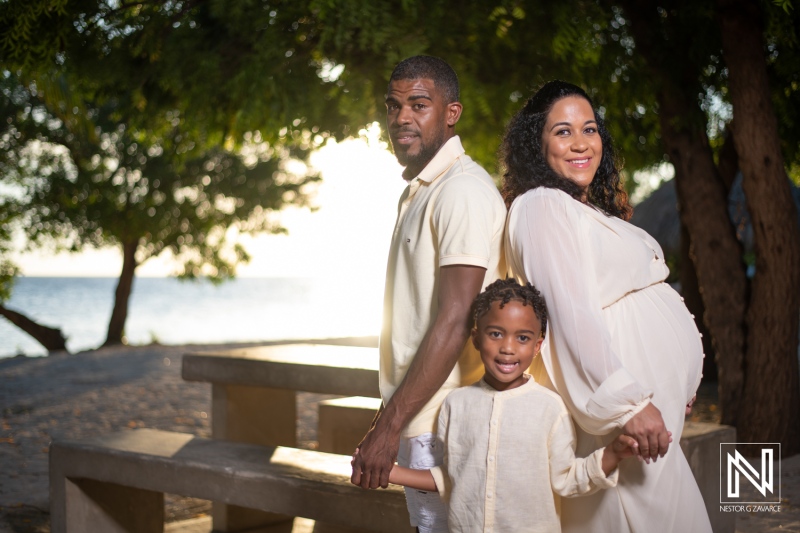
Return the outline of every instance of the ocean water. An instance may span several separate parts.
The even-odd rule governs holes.
[[[134,281],[125,333],[129,344],[146,344],[156,341],[164,344],[242,342],[300,338],[316,338],[374,335],[379,333],[383,287],[380,281],[355,284],[309,278],[241,278],[215,286],[207,282],[188,282],[170,278],[138,278]],[[67,348],[73,352],[96,348],[105,341],[117,278],[64,278],[24,277],[18,279],[7,307],[23,313],[42,324],[60,328],[67,338]],[[45,356],[46,352],[36,341],[0,316],[0,358],[21,354]]]

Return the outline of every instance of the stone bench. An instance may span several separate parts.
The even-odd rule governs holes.
[[[211,430],[214,438],[259,444],[296,446],[296,391],[352,396],[379,397],[378,382],[378,348],[303,344],[259,347],[215,352],[192,353],[182,356],[182,378],[188,381],[206,382],[212,384]]]
[[[301,391],[333,395],[379,397],[378,382],[378,348],[308,344],[256,347],[222,351],[184,354],[182,362],[182,376],[185,380],[211,383],[212,390],[211,427],[212,438],[263,445],[296,447],[297,414],[296,407],[296,392]],[[214,502],[212,511],[215,530],[230,532],[243,530],[271,522],[269,517],[261,517],[253,511]]]
[[[381,399],[356,396],[320,401],[318,411],[319,415],[317,437],[320,451],[339,454],[351,455],[368,430],[375,415],[381,404]]]
[[[736,442],[736,432],[734,427],[706,423],[686,422],[680,444],[700,489],[715,533],[733,533],[735,529],[735,513],[720,513],[720,443]],[[318,432],[319,450],[324,452],[351,454],[369,428],[371,422],[381,401],[371,398],[351,397],[320,402]]]
[[[162,532],[164,517],[163,492],[222,502],[248,508],[323,521],[332,531],[353,530],[411,533],[404,497],[401,487],[393,486],[386,490],[366,491],[349,484],[350,470],[349,457],[283,447],[271,447],[201,438],[192,435],[140,428],[84,441],[54,441],[50,448],[50,492],[51,530],[55,533],[71,533]]]

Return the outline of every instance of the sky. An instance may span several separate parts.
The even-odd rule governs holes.
[[[236,274],[242,277],[278,277],[353,278],[368,272],[371,277],[384,275],[386,256],[397,211],[397,201],[405,185],[401,175],[402,169],[384,142],[380,141],[380,126],[376,123],[361,132],[359,138],[346,140],[340,143],[330,140],[311,156],[311,165],[321,172],[322,180],[312,192],[311,203],[316,209],[289,207],[278,215],[282,225],[288,229],[288,235],[274,235],[242,236],[241,241],[253,258],[249,264],[240,265]],[[116,249],[89,249],[79,254],[55,253],[45,250],[16,254],[14,258],[25,276],[69,276],[118,277],[122,263],[121,253]],[[160,277],[175,274],[176,266],[166,253],[137,267],[137,276]]]

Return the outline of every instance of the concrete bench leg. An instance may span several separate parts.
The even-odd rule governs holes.
[[[381,399],[364,397],[348,397],[322,401],[319,405],[318,440],[319,444],[318,451],[347,455],[352,454],[356,447],[367,431],[381,403]],[[364,530],[345,528],[317,521],[314,526],[313,533],[369,533]],[[409,527],[409,532],[414,530]]]
[[[77,480],[62,478],[50,496],[57,499],[51,519],[51,532],[59,533],[162,533],[164,526],[164,502],[163,493],[131,488],[109,483],[83,479]]]
[[[366,433],[381,403],[381,399],[362,397],[349,397],[337,399],[327,400],[320,402],[318,430],[319,451],[347,455],[352,454],[355,448]]]
[[[296,447],[296,400],[295,391],[244,386],[230,386],[214,384],[212,388],[212,412],[211,425],[213,438],[238,442],[272,446],[285,446]],[[290,532],[292,517],[253,510],[213,501],[212,509],[214,531],[230,533],[288,521]]]

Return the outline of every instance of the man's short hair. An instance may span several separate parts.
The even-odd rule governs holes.
[[[458,79],[456,74],[452,67],[442,59],[434,56],[418,55],[406,59],[397,64],[390,77],[390,82],[397,80],[404,80],[429,79],[433,81],[435,86],[440,89],[447,103],[458,102],[460,97]]]

